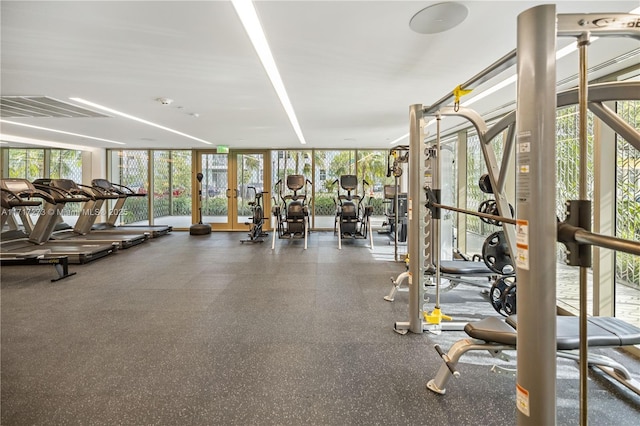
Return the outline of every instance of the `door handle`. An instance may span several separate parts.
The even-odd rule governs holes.
[[[233,190],[234,192],[234,198],[236,198],[237,200],[238,196],[238,190],[234,188]]]
[[[226,189],[226,196],[227,198],[231,198],[230,194],[228,193],[232,190],[230,189]]]

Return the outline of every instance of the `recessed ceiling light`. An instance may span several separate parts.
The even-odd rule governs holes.
[[[412,17],[409,24],[410,28],[414,31],[421,34],[434,34],[443,32],[451,29],[462,23],[466,18],[468,14],[468,8],[461,3],[453,2],[445,2],[429,6],[421,10]]]

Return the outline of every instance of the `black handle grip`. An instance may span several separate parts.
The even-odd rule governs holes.
[[[451,363],[449,358],[447,354],[442,350],[440,346],[436,344],[434,348],[450,371],[452,375],[456,378],[460,376],[460,374],[455,368],[453,364]]]

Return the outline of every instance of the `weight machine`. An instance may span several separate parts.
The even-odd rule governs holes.
[[[383,226],[388,226],[388,231],[378,231],[381,233],[389,233],[393,240],[394,246],[394,260],[398,263],[398,248],[400,244],[406,244],[407,238],[407,192],[400,192],[400,178],[403,173],[403,164],[407,164],[409,160],[409,146],[398,146],[391,149],[387,157],[387,178],[394,176],[394,185],[384,185],[384,203],[390,205],[385,215],[387,219]]]
[[[514,272],[504,269],[511,253],[515,252],[514,218],[499,219],[512,212],[506,196],[506,179],[514,144],[515,126],[515,117],[500,120],[490,128],[475,111],[460,106],[446,107],[437,104],[424,108],[420,105],[411,105],[410,110],[410,170],[419,170],[411,173],[409,184],[409,234],[423,236],[423,238],[409,238],[409,251],[411,258],[409,275],[418,278],[416,285],[410,286],[410,322],[395,322],[394,330],[402,334],[408,331],[419,333],[426,331],[437,333],[443,330],[462,330],[464,323],[442,323],[442,320],[452,320],[440,308],[440,293],[443,261],[440,250],[442,207],[455,212],[470,213],[465,209],[451,208],[442,204],[440,124],[442,116],[460,116],[470,122],[477,131],[484,160],[488,171],[485,185],[490,185],[495,198],[491,212],[470,212],[477,216],[496,221],[503,228],[501,233],[495,235],[496,243],[488,245],[488,250],[483,257],[488,260],[487,268],[481,262],[476,262],[477,273],[497,274],[502,275]],[[424,149],[424,118],[428,116],[435,116],[437,129],[435,142]],[[426,292],[424,283],[425,279],[433,279],[436,291],[434,309],[429,313],[426,308]],[[503,155],[499,163],[491,142],[505,131]],[[445,260],[446,267],[467,269],[470,262],[451,262]],[[458,271],[448,270],[452,276],[464,275],[463,270]]]
[[[458,260],[454,260],[453,235],[448,231],[453,227],[448,227],[443,231],[441,226],[442,216],[441,209],[435,207],[442,205],[442,198],[448,198],[448,194],[453,192],[452,188],[436,189],[435,185],[442,186],[442,180],[447,184],[453,180],[448,176],[442,179],[442,175],[445,171],[442,166],[450,161],[448,156],[449,150],[441,150],[439,120],[436,142],[429,145],[420,153],[423,157],[418,174],[424,178],[425,201],[428,211],[419,215],[425,218],[419,229],[419,235],[424,235],[424,267],[418,283],[421,295],[425,330],[435,333],[445,330],[462,330],[465,323],[450,323],[442,324],[442,320],[452,320],[439,309],[440,292],[453,289],[459,284],[485,285],[513,274],[513,263],[510,256],[511,250],[507,242],[504,229],[490,235],[483,246],[483,262],[457,253]],[[482,204],[478,216],[487,223],[504,228],[504,223],[493,218],[499,211],[498,203],[507,204],[513,215],[513,207],[508,203],[505,188],[506,172],[512,148],[512,132],[507,132],[507,138],[511,143],[507,142],[502,159],[502,164],[498,166],[495,153],[491,141],[515,124],[513,122],[499,123],[501,129],[483,133],[486,126],[480,117],[472,110],[452,108],[442,112],[442,115],[460,115],[467,118],[481,120],[476,123],[485,162],[489,171],[496,171],[496,176],[490,177],[488,173],[480,179],[479,186],[485,193],[492,193],[497,200],[488,200]],[[397,291],[404,290],[401,286],[406,280],[411,284],[414,271],[399,274],[396,279],[391,278],[392,288],[384,300],[393,301]],[[488,292],[495,300],[492,304],[499,312],[507,292],[501,287],[493,288]],[[427,292],[435,289],[436,309],[431,313],[426,312]],[[494,191],[490,181],[498,182],[503,169],[505,174],[502,178],[500,191]],[[402,334],[407,332],[408,323],[396,323],[395,330]],[[415,179],[416,174],[412,172],[410,178]],[[463,209],[449,209],[463,212]]]
[[[508,205],[496,198],[499,216],[491,215],[495,219],[516,225],[505,229],[505,237],[516,264],[519,306],[517,326],[517,358],[516,399],[518,425],[556,424],[556,358],[557,354],[556,281],[555,245],[558,240],[568,245],[572,254],[570,261],[580,265],[580,303],[579,334],[572,335],[579,340],[580,398],[580,424],[587,425],[587,379],[589,335],[587,331],[587,290],[586,269],[590,262],[590,246],[594,245],[640,255],[640,243],[590,232],[590,210],[579,204],[586,204],[586,115],[588,109],[640,151],[640,134],[602,103],[608,101],[639,99],[638,83],[614,83],[587,87],[586,49],[591,35],[602,37],[632,37],[640,40],[640,16],[625,14],[582,14],[556,15],[555,4],[533,7],[519,15],[517,29],[517,58],[514,50],[430,107],[410,106],[410,141],[412,170],[420,170],[424,157],[422,146],[424,117],[435,114],[438,119],[448,107],[442,107],[454,99],[461,91],[474,88],[517,63],[517,110],[500,121],[513,120],[516,125],[510,126],[507,141],[512,147],[516,138],[516,219],[508,217]],[[555,119],[556,107],[578,103],[580,112],[580,199],[560,227],[555,216]],[[580,54],[579,89],[556,95],[556,36],[567,36],[576,38]],[[411,235],[424,235],[419,226],[428,218],[426,196],[421,196],[423,174],[414,172],[410,181],[409,228]],[[416,334],[424,331],[422,306],[424,302],[421,284],[410,288],[409,325],[401,325]],[[421,277],[424,267],[426,238],[414,238],[410,240],[411,275]],[[497,173],[490,171],[491,185],[499,190],[504,182],[504,156],[503,165]],[[428,205],[436,216],[440,209],[458,210],[441,204],[437,198]],[[479,129],[478,124],[483,122],[478,117],[471,120],[485,139],[495,129]],[[503,343],[490,329],[483,339]],[[618,330],[622,346],[629,343],[624,330]],[[412,200],[416,205],[416,212],[411,211]],[[467,214],[481,215],[477,212],[462,211]]]
[[[304,239],[304,249],[307,250],[307,244],[309,228],[309,211],[307,203],[307,184],[313,184],[302,175],[289,175],[286,179],[286,186],[293,194],[283,195],[282,187],[283,183],[281,178],[275,185],[279,199],[273,196],[274,204],[272,208],[272,213],[276,222],[273,232],[272,245],[272,249],[275,249],[276,233],[279,239]],[[304,188],[303,194],[297,193]]]

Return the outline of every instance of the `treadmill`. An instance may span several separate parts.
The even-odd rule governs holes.
[[[41,206],[42,209],[32,231],[27,238],[7,239],[4,233],[0,236],[0,258],[21,258],[38,255],[66,256],[69,263],[82,264],[104,257],[117,251],[118,247],[117,243],[103,243],[87,241],[64,241],[52,242],[48,241],[55,226],[57,216],[55,214],[55,210],[61,210],[67,202],[80,202],[89,201],[88,197],[77,195],[66,195],[62,192],[57,192],[55,197],[45,191],[48,187],[37,187],[26,179],[0,179],[2,214],[6,215],[11,208],[23,208]],[[34,198],[43,201],[35,204]]]
[[[165,235],[172,231],[172,227],[168,225],[116,225],[117,219],[122,211],[127,198],[132,197],[146,197],[146,194],[137,194],[130,188],[123,185],[116,184],[111,182],[106,179],[95,179],[91,181],[93,187],[102,189],[117,194],[118,198],[108,217],[107,222],[94,224],[92,229],[101,231],[117,229],[118,230],[125,230],[128,232],[148,232],[151,238],[155,238],[159,236]]]
[[[106,199],[116,199],[117,195],[99,189],[77,184],[72,179],[36,179],[33,184],[49,186],[54,189],[49,191],[54,197],[58,189],[69,195],[80,195],[90,198],[83,205],[76,225],[72,227],[62,221],[60,211],[56,211],[58,223],[50,237],[51,241],[74,240],[108,243],[108,244],[117,243],[120,249],[125,249],[143,243],[148,239],[150,233],[139,233],[122,231],[106,233],[99,231],[92,231],[92,226],[100,213],[103,204]]]

